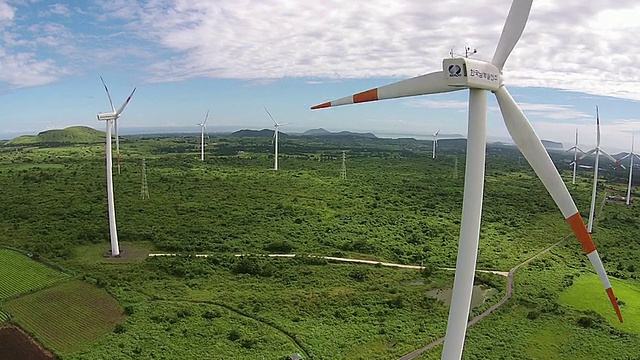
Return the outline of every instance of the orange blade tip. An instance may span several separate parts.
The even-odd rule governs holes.
[[[612,288],[607,288],[606,291],[610,301],[614,308],[616,312],[618,318],[621,323],[623,323],[623,320],[619,306],[617,302],[617,299],[614,294]]]
[[[325,103],[324,103],[311,107],[312,110],[324,108],[331,107],[331,102],[327,102]]]

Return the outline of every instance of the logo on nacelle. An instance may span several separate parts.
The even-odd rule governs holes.
[[[449,77],[461,77],[462,75],[462,70],[460,66],[456,64],[450,64],[448,68]]]

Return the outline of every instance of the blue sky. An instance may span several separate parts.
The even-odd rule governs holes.
[[[439,70],[451,47],[460,53],[465,45],[477,48],[480,60],[492,58],[511,0],[443,1],[403,0],[297,2],[280,0],[222,0],[70,1],[0,0],[0,139],[74,125],[85,125],[103,129],[95,114],[110,109],[98,76],[104,76],[117,107],[136,85],[138,90],[119,123],[123,134],[136,132],[136,128],[164,126],[193,126],[193,133],[209,108],[210,114],[209,132],[271,127],[264,105],[280,122],[294,122],[281,130],[297,131],[320,127],[330,130],[370,131],[380,134],[427,136],[439,129],[444,133],[466,134],[467,92],[399,99],[313,111],[310,106],[413,76]],[[505,82],[542,139],[561,141],[568,147],[573,143],[575,128],[579,128],[582,148],[593,147],[595,140],[595,104],[600,106],[603,148],[612,151],[628,149],[633,128],[640,128],[640,72],[635,69],[640,60],[636,39],[640,26],[634,17],[640,10],[640,4],[634,0],[602,0],[598,2],[535,0],[522,38],[504,67]],[[490,139],[509,138],[494,99],[490,94],[488,132]]]

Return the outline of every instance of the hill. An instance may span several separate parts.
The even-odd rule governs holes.
[[[62,129],[49,130],[41,132],[36,135],[28,135],[20,136],[3,144],[7,146],[45,144],[49,145],[56,144],[79,144],[98,143],[104,141],[104,132],[85,126],[75,126]]]
[[[231,133],[230,136],[233,137],[273,137],[274,135],[274,130],[266,129],[258,130],[254,130],[244,129]],[[279,132],[279,137],[285,137],[289,136],[289,135],[280,131]]]
[[[335,136],[346,137],[344,136],[353,137],[377,138],[376,134],[370,133],[360,133],[347,131],[333,132],[328,131],[322,128],[312,129],[306,131],[301,135],[308,136]]]
[[[549,140],[541,140],[541,141],[543,145],[546,149],[563,149],[563,145],[561,142],[557,142]]]

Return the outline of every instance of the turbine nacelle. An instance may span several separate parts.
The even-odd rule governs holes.
[[[459,88],[470,88],[483,89],[493,91],[497,91],[500,87],[502,83],[502,76],[500,70],[492,63],[480,60],[460,57],[455,58],[447,58],[443,60],[443,72],[448,86]]]
[[[101,113],[97,114],[97,119],[101,121],[110,121],[115,120],[119,117],[115,114],[117,113],[110,112],[108,113]]]

